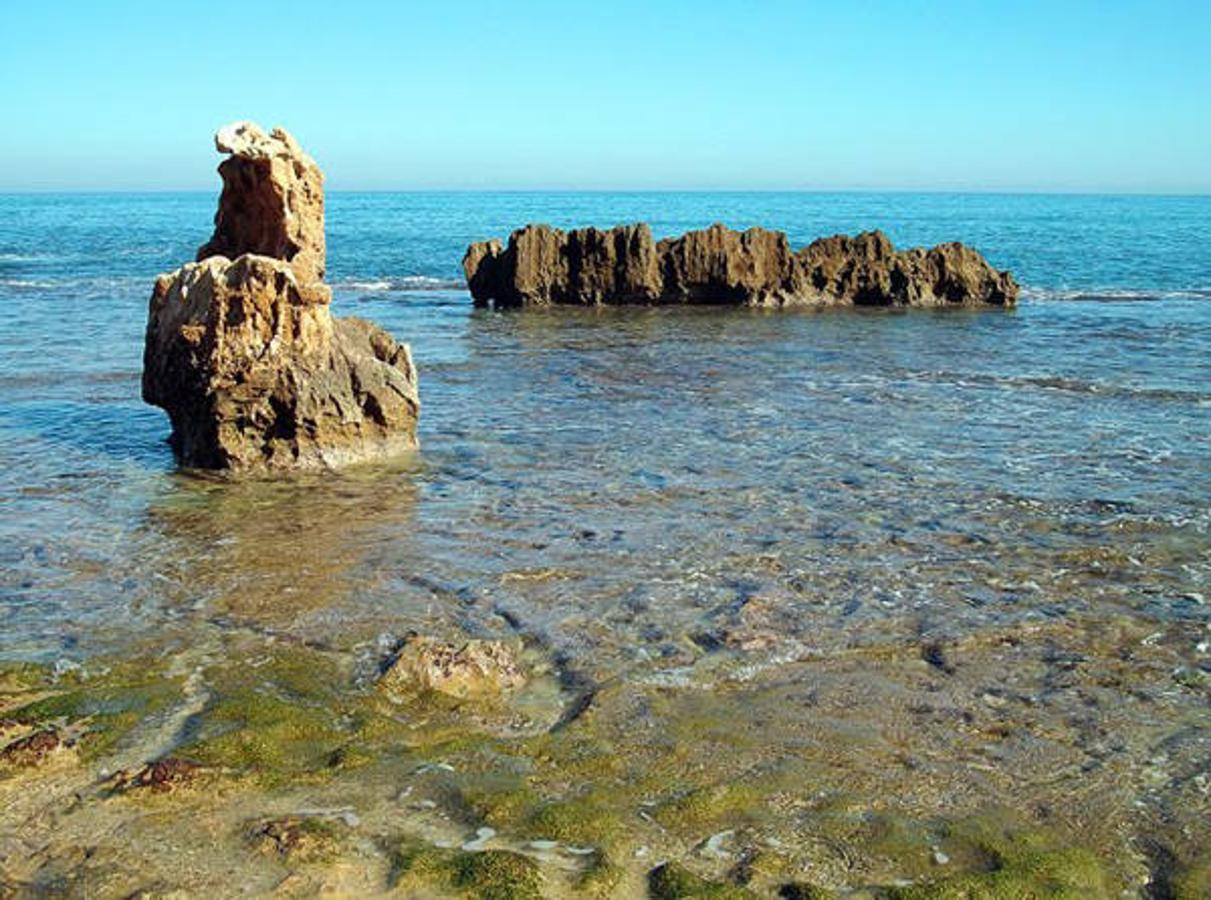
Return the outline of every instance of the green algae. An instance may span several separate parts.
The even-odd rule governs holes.
[[[472,812],[474,818],[498,830],[516,828],[524,820],[528,813],[542,803],[542,798],[521,779],[503,780],[464,787],[461,792],[462,803]]]
[[[1171,886],[1173,900],[1203,900],[1211,896],[1211,856],[1200,860],[1190,865],[1180,866],[1174,875]]]
[[[613,897],[626,876],[626,870],[621,866],[613,862],[607,854],[599,851],[593,858],[590,864],[576,881],[576,888],[579,893],[587,897]]]
[[[653,869],[649,876],[649,891],[653,900],[752,900],[756,896],[747,889],[733,884],[709,881],[695,874],[677,863],[667,862]]]
[[[1117,896],[1099,859],[1089,850],[1071,845],[1044,831],[1009,828],[986,818],[958,823],[950,828],[945,844],[957,856],[976,862],[978,869],[909,886],[888,888],[885,895],[890,900],[1052,900],[1095,900]]]
[[[391,878],[392,888],[439,888],[476,900],[542,900],[543,875],[537,863],[521,854],[503,850],[472,852],[450,850],[414,843],[405,843],[393,853]]]
[[[477,853],[460,853],[454,860],[455,886],[472,896],[484,900],[528,900],[541,898],[542,874],[536,863],[521,854],[499,850],[490,850]]]
[[[33,663],[0,663],[0,710],[10,706],[10,695],[23,695],[39,688],[53,684],[53,677],[49,667]]]
[[[349,737],[339,726],[337,718],[330,711],[296,703],[253,688],[228,692],[206,709],[201,718],[207,736],[185,747],[191,757],[207,765],[252,773],[274,782],[309,773],[332,772],[331,756]]]
[[[403,726],[375,714],[373,699],[351,688],[350,674],[328,653],[294,646],[288,649],[277,648],[257,665],[227,666],[208,673],[209,701],[196,717],[183,751],[204,764],[256,776],[269,786],[301,778],[324,779],[342,771],[371,763],[382,746],[398,738]]]
[[[507,830],[526,840],[550,840],[578,846],[590,846],[600,850],[613,846],[623,833],[622,823],[616,804],[600,793],[591,791],[579,796],[548,799],[524,783],[491,788],[479,787],[460,790],[460,799],[475,821],[484,823],[498,830]]]
[[[524,836],[531,839],[549,839],[574,844],[598,847],[609,846],[621,831],[621,824],[616,814],[606,802],[595,793],[586,796],[542,803],[527,814],[521,827]]]
[[[25,695],[34,694],[37,698],[23,704],[21,694],[13,696],[14,704],[4,715],[21,723],[33,726],[61,723],[84,726],[78,745],[81,760],[92,761],[111,753],[139,724],[164,711],[182,698],[182,677],[167,677],[144,664],[127,663],[93,676],[74,672],[67,677],[55,679],[47,672],[36,667],[26,667],[21,670]]]
[[[665,827],[681,829],[700,829],[722,825],[735,826],[745,824],[755,819],[755,812],[764,801],[764,792],[752,785],[737,783],[725,783],[696,788],[666,801],[655,808],[652,815]]]

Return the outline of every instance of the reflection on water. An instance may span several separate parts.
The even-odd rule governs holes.
[[[391,467],[356,468],[321,476],[243,481],[200,475],[179,475],[172,490],[154,499],[146,514],[144,527],[158,547],[162,562],[158,574],[168,589],[189,607],[214,620],[278,630],[286,628],[329,635],[343,620],[355,626],[359,618],[355,598],[376,594],[385,567],[409,566],[409,536],[417,494],[418,461],[407,459]],[[383,612],[392,616],[407,615],[407,609],[395,608]]]

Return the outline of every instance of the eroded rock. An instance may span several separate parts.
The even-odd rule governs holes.
[[[197,261],[218,255],[232,259],[247,253],[289,261],[299,283],[322,282],[325,272],[324,195],[322,171],[288,132],[278,127],[268,134],[253,122],[237,122],[220,129],[214,138],[217,151],[232,154],[217,168],[224,182],[216,214],[214,235],[198,250]]]
[[[807,305],[880,305],[884,306],[1013,305],[1019,289],[1011,274],[993,269],[977,251],[956,242],[898,252],[881,232],[823,238],[794,253],[784,233],[757,228],[738,233],[719,224],[655,243],[646,224],[599,230],[590,228],[565,232],[543,225],[530,225],[512,233],[506,246],[495,240],[471,245],[464,258],[464,271],[475,303],[507,307],[558,304],[664,304],[683,303],[764,306]]]
[[[270,136],[246,122],[221,130],[216,142],[236,154],[221,167],[225,182],[214,238],[199,252],[204,258],[158,278],[150,302],[144,355],[143,398],[167,411],[173,426],[170,441],[179,461],[186,466],[219,469],[326,467],[387,456],[415,447],[419,402],[417,375],[408,347],[368,321],[333,318],[330,309],[331,291],[323,282],[322,175],[289,135],[279,129]],[[221,249],[241,256],[206,255]]]
[[[412,637],[406,642],[380,678],[380,686],[389,693],[408,694],[432,691],[459,698],[483,698],[498,695],[522,687],[526,682],[526,676],[519,662],[516,650],[507,642],[476,639],[458,642],[450,642],[427,637]]]

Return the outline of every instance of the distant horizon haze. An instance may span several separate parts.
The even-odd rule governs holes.
[[[311,0],[247,7],[225,0],[207,5],[205,19],[180,6],[128,0],[102,6],[56,2],[7,8],[0,82],[0,192],[213,191],[218,183],[212,135],[220,125],[243,118],[290,130],[324,170],[332,191],[763,191],[1204,195],[1211,192],[1211,68],[1204,59],[1211,34],[1211,5],[1184,0],[1044,3],[874,2],[851,8],[819,3],[635,2],[575,10],[544,0],[516,5],[472,1],[454,8],[372,2],[338,10]]]

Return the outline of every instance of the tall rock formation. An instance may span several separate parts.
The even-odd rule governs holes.
[[[218,255],[233,259],[245,252],[288,261],[301,284],[323,281],[325,271],[324,195],[322,171],[285,130],[277,127],[269,135],[252,122],[237,122],[220,129],[214,138],[217,151],[232,154],[217,168],[223,181],[212,238],[198,250],[197,261]]]
[[[224,182],[212,239],[199,250],[198,261],[158,278],[150,302],[144,355],[143,398],[167,411],[173,427],[170,441],[179,461],[186,466],[232,470],[324,467],[383,457],[417,446],[416,428],[419,405],[417,375],[409,349],[373,323],[354,318],[336,319],[330,313],[331,290],[322,282],[325,265],[322,172],[282,128],[268,134],[252,123],[241,122],[221,129],[215,139],[218,150],[233,154],[218,167]]]
[[[506,307],[559,304],[725,304],[763,306],[812,305],[881,305],[886,306],[1013,305],[1019,289],[1011,274],[996,270],[976,251],[957,242],[897,252],[881,231],[821,239],[794,253],[785,234],[756,227],[740,233],[718,224],[654,243],[649,227],[641,224],[602,230],[590,228],[565,232],[543,225],[529,225],[512,233],[506,246],[495,240],[471,245],[462,263],[475,303]]]

